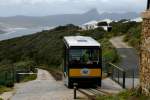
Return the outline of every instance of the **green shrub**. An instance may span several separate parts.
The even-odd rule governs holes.
[[[131,27],[128,31],[124,38],[124,41],[130,43],[128,44],[134,47],[138,50],[140,45],[141,35],[142,27],[141,29],[141,24],[138,25],[134,27]]]
[[[34,72],[35,71],[35,67],[36,65],[34,61],[19,61],[21,62],[14,63],[14,66],[16,70],[21,70],[25,72],[32,72],[30,71]]]
[[[130,28],[135,27],[138,25],[139,25],[139,23],[133,22],[128,22],[124,23],[120,22],[113,22],[111,23],[112,27],[112,32],[117,34],[120,35],[126,34]]]
[[[102,46],[102,54],[103,58],[105,58],[105,60],[109,61],[107,62],[112,62],[117,63],[119,60],[119,55],[118,55],[116,50],[109,41],[109,38],[104,38],[100,40],[100,42]]]
[[[15,80],[16,82],[16,76],[15,78],[16,74],[16,73],[21,72],[32,72],[30,71],[35,72],[36,72],[35,69],[35,63],[32,61],[20,61],[22,62],[18,62],[13,64],[6,64],[2,63],[4,64],[1,63],[0,68],[0,85],[3,85],[9,87],[13,87],[14,85]]]
[[[0,85],[3,85],[11,87],[14,85],[13,82],[13,69],[12,65],[8,65],[10,64],[6,65],[0,65]]]

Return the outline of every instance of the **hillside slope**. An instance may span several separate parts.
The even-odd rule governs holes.
[[[43,65],[54,66],[59,66],[62,64],[63,60],[63,37],[66,36],[71,36],[75,35],[80,32],[81,35],[86,36],[90,36],[102,43],[103,51],[103,56],[108,57],[111,61],[115,61],[117,56],[115,55],[117,55],[112,45],[109,43],[106,32],[103,29],[99,28],[94,30],[82,31],[77,31],[80,29],[76,26],[72,25],[69,25],[65,26],[60,26],[52,30],[48,31],[43,31],[36,34],[21,37],[3,41],[0,42],[0,63],[6,62],[5,63],[9,62],[14,63],[22,61],[33,61],[38,65],[45,64]]]
[[[0,42],[0,62],[2,62],[4,60],[9,60],[12,62],[16,62],[24,60],[33,60],[40,64],[44,63],[49,64],[60,64],[62,57],[63,41],[62,43],[63,36],[70,35],[74,35],[74,34],[78,28],[70,25],[71,26],[65,27],[59,27],[55,29],[50,31],[46,31],[40,32],[36,34],[28,36],[26,36],[18,38],[8,40]],[[68,30],[68,32],[66,28],[70,29]]]

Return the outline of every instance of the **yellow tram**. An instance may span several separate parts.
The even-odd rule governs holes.
[[[69,88],[73,86],[74,83],[78,83],[79,85],[81,84],[86,85],[88,84],[93,85],[97,85],[101,86],[102,70],[102,59],[101,46],[97,41],[90,37],[80,36],[67,36],[65,37],[64,38],[64,50],[65,48],[64,53],[65,51],[64,60],[64,68],[63,68],[65,80],[65,86],[66,84]]]

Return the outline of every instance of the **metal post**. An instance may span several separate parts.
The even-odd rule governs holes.
[[[119,82],[119,69],[118,71],[118,84]]]
[[[133,73],[133,90],[134,88],[134,69],[132,73]]]
[[[16,75],[16,80],[18,84],[20,82],[19,78],[19,74],[17,72]]]
[[[114,73],[114,69],[112,67],[112,78],[113,80]]]
[[[123,88],[125,88],[125,77],[126,73],[124,71],[123,73]]]
[[[148,0],[147,3],[147,11],[150,7],[150,0]]]
[[[74,88],[74,99],[76,99],[76,92],[77,88],[75,86]]]
[[[72,84],[74,85],[74,99],[76,99],[77,98],[76,93],[78,84],[76,83]]]

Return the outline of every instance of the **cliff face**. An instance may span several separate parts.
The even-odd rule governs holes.
[[[150,96],[150,10],[148,11],[147,11],[142,14],[143,20],[142,28],[143,26],[141,37],[141,50],[140,65],[140,83],[142,91],[142,93],[148,96]]]

